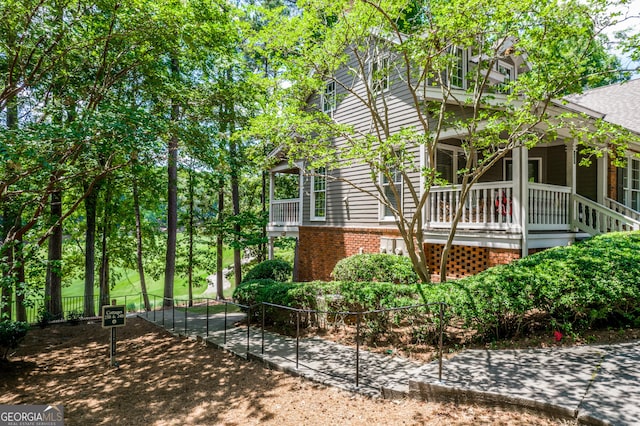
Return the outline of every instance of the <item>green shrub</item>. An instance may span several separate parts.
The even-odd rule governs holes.
[[[419,282],[418,276],[415,272],[412,265],[411,260],[407,257],[388,254],[357,254],[341,260],[336,265],[332,273],[333,277],[338,281],[363,282],[384,282],[408,284],[414,284]]]
[[[500,338],[518,334],[526,325],[527,318],[533,313],[547,316],[546,325],[572,334],[599,325],[616,326],[634,326],[640,322],[640,232],[602,235],[568,247],[559,247],[543,251],[507,265],[492,268],[475,276],[431,287],[426,290],[433,297],[440,298],[449,304],[454,314],[464,320],[466,325],[491,338]]]
[[[243,283],[256,280],[267,279],[282,282],[290,281],[292,274],[292,268],[291,264],[283,260],[277,259],[262,261],[254,267],[247,273],[243,279]]]
[[[70,324],[75,325],[79,324],[82,317],[83,316],[82,311],[76,310],[74,310],[67,313],[67,320]]]
[[[28,322],[17,322],[9,320],[4,320],[0,322],[0,352],[2,356],[1,360],[6,360],[9,352],[11,349],[15,349],[26,335],[29,328]]]

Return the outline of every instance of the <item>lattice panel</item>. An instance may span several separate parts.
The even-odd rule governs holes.
[[[457,246],[453,246],[449,254],[449,258],[447,264],[447,276],[452,277],[459,278],[476,274],[483,271],[489,267],[488,257],[489,249],[485,247]],[[439,266],[442,251],[444,246],[441,244],[428,244],[426,250],[428,265],[432,274],[440,274]]]

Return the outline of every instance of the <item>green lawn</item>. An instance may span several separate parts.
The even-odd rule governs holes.
[[[141,292],[139,275],[136,270],[121,268],[113,268],[112,274],[118,277],[110,292],[111,297],[116,299],[125,296],[137,295]],[[63,286],[62,293],[63,297],[84,296],[84,282],[82,278],[75,278],[69,283]],[[164,293],[164,274],[157,279],[152,278],[150,275],[146,275],[147,294],[160,296],[161,298]],[[176,275],[174,283],[174,297],[179,298],[186,298],[188,294],[188,286],[186,278]],[[226,267],[233,264],[233,253],[232,249],[224,249],[223,265]],[[197,297],[207,290],[206,286],[200,286],[193,289],[194,297]],[[233,289],[225,290],[225,297],[231,296]],[[97,286],[94,291],[96,295],[100,292]]]

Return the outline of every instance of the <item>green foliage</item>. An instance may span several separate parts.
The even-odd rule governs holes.
[[[74,310],[67,313],[67,320],[70,324],[75,325],[79,324],[80,320],[83,316],[82,311],[76,310]]]
[[[38,314],[37,323],[40,328],[46,328],[49,324],[51,321],[55,319],[55,316],[47,310],[46,306],[42,305],[38,310]]]
[[[2,356],[1,360],[6,360],[9,352],[11,349],[15,349],[26,335],[30,326],[25,322],[17,322],[9,320],[4,320],[0,322],[0,347]]]
[[[277,259],[272,259],[261,262],[251,269],[244,277],[243,284],[249,281],[260,280],[266,279],[283,282],[291,280],[292,268],[291,264],[283,260]]]
[[[628,233],[614,233],[598,236],[572,246],[554,248],[532,255],[508,265],[499,266],[472,277],[427,288],[428,298],[447,301],[455,315],[463,319],[466,325],[475,329],[483,335],[497,338],[514,335],[529,327],[528,321],[533,313],[544,315],[547,326],[570,333],[580,332],[595,326],[638,326],[640,320],[640,232]]]
[[[419,282],[419,276],[415,273],[411,260],[407,257],[388,254],[357,254],[341,260],[336,265],[332,273],[333,277],[339,281],[370,282],[374,281],[409,284],[414,284]]]
[[[486,339],[496,339],[514,336],[539,327],[571,333],[579,333],[592,327],[605,326],[617,327],[640,326],[640,232],[601,235],[571,246],[554,248],[532,255],[508,265],[497,266],[475,276],[434,285],[411,285],[376,282],[351,282],[347,281],[299,283],[280,283],[268,280],[246,283],[234,292],[234,297],[248,304],[266,302],[307,309],[327,309],[337,311],[365,311],[411,305],[421,303],[421,293],[428,303],[446,302],[445,323],[457,319]],[[372,330],[385,329],[387,318],[370,318]],[[419,332],[414,338],[424,338]]]

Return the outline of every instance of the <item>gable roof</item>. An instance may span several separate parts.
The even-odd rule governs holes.
[[[640,79],[636,79],[620,83],[588,90],[581,94],[571,95],[565,98],[570,102],[603,113],[606,121],[623,126],[637,133],[640,133]]]

